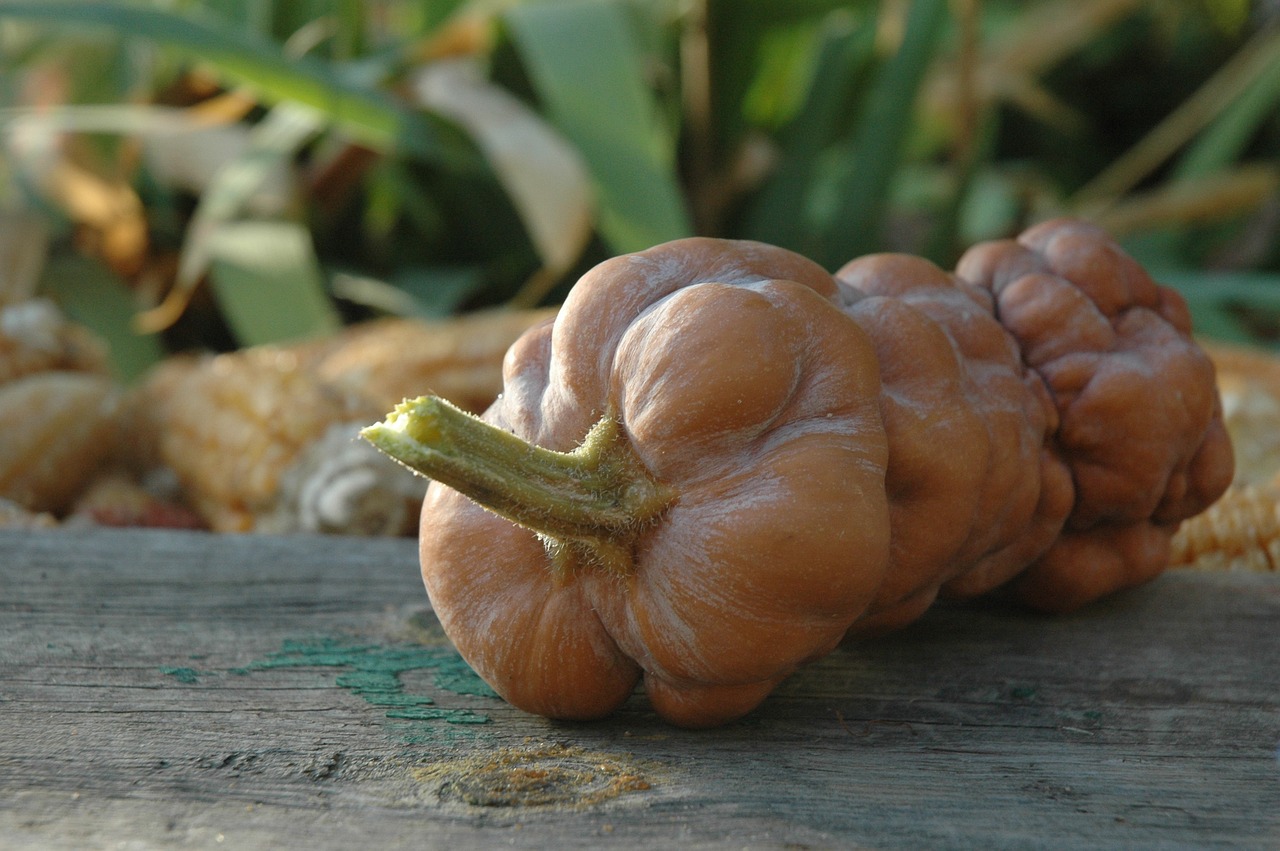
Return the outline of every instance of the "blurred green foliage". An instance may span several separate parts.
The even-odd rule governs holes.
[[[1201,328],[1221,338],[1269,342],[1280,325],[1280,27],[1272,4],[1240,0],[793,0],[535,0],[480,3],[457,0],[0,0],[0,76],[16,82],[0,92],[6,163],[0,170],[0,204],[7,214],[38,215],[50,223],[50,254],[92,258],[119,289],[104,304],[132,298],[142,319],[125,328],[119,309],[104,310],[97,324],[115,340],[148,328],[170,349],[191,345],[227,348],[328,331],[338,323],[386,312],[443,315],[496,305],[557,302],[580,273],[605,257],[691,234],[763,240],[798,250],[832,268],[861,253],[910,250],[947,266],[972,241],[1009,236],[1032,222],[1061,213],[1089,217],[1111,229],[1158,276],[1187,293]],[[84,286],[59,277],[75,264],[50,262],[42,286],[84,302]],[[138,217],[130,243],[118,217]]]

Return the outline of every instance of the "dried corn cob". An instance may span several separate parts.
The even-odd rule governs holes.
[[[481,312],[445,321],[432,322],[409,319],[382,319],[355,325],[328,341],[306,344],[294,350],[325,381],[369,398],[376,408],[386,411],[405,399],[431,392],[475,413],[486,409],[502,390],[502,362],[508,348],[527,328],[553,317],[556,309]]]
[[[0,529],[37,529],[52,528],[58,525],[57,519],[47,512],[34,512],[19,504],[9,499],[0,498]]]
[[[1247,485],[1234,487],[1205,512],[1184,522],[1172,542],[1171,565],[1209,570],[1276,571],[1280,562],[1280,482],[1260,486]]]
[[[186,498],[213,530],[221,531],[318,531],[372,534],[400,534],[412,528],[423,486],[409,474],[354,439],[359,428],[377,415],[365,399],[322,382],[312,371],[300,367],[296,353],[265,347],[216,356],[173,358],[156,368],[131,396],[125,421],[131,458],[139,468],[169,467],[176,475]]]
[[[160,495],[134,476],[119,468],[111,468],[103,471],[90,482],[78,496],[64,522],[69,526],[93,525],[98,526],[183,528],[190,529],[203,528],[204,524],[197,514],[175,499]]]
[[[1216,368],[1222,403],[1222,414],[1235,451],[1235,484],[1207,511],[1182,523],[1172,542],[1171,564],[1178,567],[1238,571],[1273,571],[1280,562],[1280,359],[1258,349],[1209,344],[1204,345]]]
[[[1217,369],[1219,390],[1222,398],[1225,424],[1231,435],[1236,457],[1235,485],[1263,484],[1280,472],[1280,359],[1260,350],[1209,343],[1206,348]]]
[[[1204,345],[1215,365],[1224,411],[1224,421],[1231,434],[1236,461],[1236,475],[1233,487],[1205,512],[1184,522],[1172,540],[1172,565],[1207,570],[1275,571],[1280,563],[1280,358],[1256,349],[1216,344]]]
[[[63,511],[114,449],[118,393],[111,379],[90,373],[47,371],[25,376],[0,386],[0,495],[34,511],[58,512]]]
[[[107,348],[105,343],[87,329],[66,319],[53,303],[44,299],[31,299],[0,308],[0,385],[37,372],[53,370],[90,372],[105,374],[107,370]]]

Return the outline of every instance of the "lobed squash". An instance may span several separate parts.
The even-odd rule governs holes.
[[[689,238],[607,261],[578,281],[557,317],[528,331],[506,354],[503,395],[478,419],[433,396],[406,402],[363,435],[380,449],[433,479],[422,507],[419,548],[425,585],[443,626],[468,662],[505,698],[528,711],[559,718],[596,718],[616,710],[641,680],[654,710],[675,724],[694,727],[722,724],[751,710],[798,667],[829,652],[850,634],[894,628],[915,619],[942,593],[971,597],[1006,585],[1031,605],[1063,610],[1148,579],[1165,566],[1176,524],[1208,506],[1230,483],[1233,461],[1209,362],[1191,339],[1187,313],[1176,293],[1158,286],[1096,227],[1060,219],[1011,240],[977,246],[951,275],[916,257],[880,255],[857,259],[833,275],[798,254],[758,243]]]

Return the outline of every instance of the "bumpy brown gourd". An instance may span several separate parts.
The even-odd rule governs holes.
[[[853,261],[834,276],[794,252],[756,243],[689,238],[605,262],[580,279],[554,322],[534,327],[507,352],[504,395],[478,419],[430,396],[406,403],[364,434],[373,444],[434,479],[423,506],[419,546],[425,584],[442,624],[465,658],[504,698],[528,711],[561,718],[598,718],[616,709],[643,679],[648,699],[662,717],[687,727],[720,724],[750,711],[796,668],[833,650],[847,635],[898,627],[921,614],[939,593],[972,596],[1009,583],[1027,602],[1065,609],[1153,576],[1167,559],[1169,536],[1180,518],[1202,511],[1231,479],[1231,455],[1208,361],[1190,340],[1186,312],[1175,294],[1157,287],[1097,229],[1063,220],[1031,230],[1018,241],[976,247],[953,276],[918,258],[883,254]]]
[[[1171,540],[1179,522],[1204,510],[1229,487],[1235,466],[1210,359],[1191,339],[1191,319],[1184,301],[1174,290],[1156,285],[1138,263],[1123,253],[1099,228],[1082,222],[1058,219],[1030,229],[1017,240],[987,243],[970,250],[961,260],[956,273],[993,291],[1000,320],[1018,342],[1026,364],[1039,375],[1055,400],[1061,422],[1051,437],[1054,454],[1068,467],[1077,493],[1065,530],[1051,549],[1020,576],[1013,588],[1026,603],[1048,610],[1065,610],[1156,577],[1169,563]]]

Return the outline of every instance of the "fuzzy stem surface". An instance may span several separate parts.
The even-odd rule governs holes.
[[[457,490],[489,510],[545,537],[554,551],[563,546],[586,550],[591,559],[612,570],[626,571],[630,546],[641,530],[657,519],[676,498],[675,490],[654,480],[633,450],[620,422],[608,414],[593,426],[579,446],[569,453],[542,448],[464,411],[437,396],[425,396],[399,404],[384,421],[362,429],[361,436],[385,454],[418,473]]]

